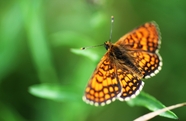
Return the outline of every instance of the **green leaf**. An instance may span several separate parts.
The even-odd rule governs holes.
[[[34,85],[29,87],[29,92],[33,95],[41,98],[50,99],[56,101],[75,101],[82,100],[78,98],[81,98],[80,93],[77,92],[78,89],[70,88],[68,87],[70,86],[60,86],[56,84],[37,84],[39,85]],[[74,89],[75,90],[77,91],[75,93]]]
[[[162,113],[173,109],[179,108],[185,106],[186,106],[186,102],[182,102],[184,103],[175,104],[161,109],[153,112],[151,112],[141,116],[134,120],[135,121],[147,121]]]
[[[153,97],[148,94],[144,92],[141,92],[137,97],[127,102],[129,105],[134,106],[143,106],[147,108],[152,111],[156,111],[160,109],[167,107],[164,105],[159,101]],[[173,119],[178,119],[178,118],[175,113],[174,113],[171,111],[167,111],[165,112],[160,114],[160,116],[161,116]]]

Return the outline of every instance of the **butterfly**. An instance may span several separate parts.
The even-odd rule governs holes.
[[[106,104],[108,104],[117,99],[121,101],[127,101],[135,97],[139,94],[143,87],[145,83],[140,79],[149,78],[157,74],[161,70],[162,64],[162,59],[159,53],[159,50],[161,42],[160,40],[161,38],[158,26],[155,22],[148,22],[138,27],[132,31],[121,37],[117,42],[113,43],[109,41],[105,42],[104,45],[107,51],[98,64],[92,76],[89,81],[84,93],[83,99],[86,103],[97,106],[103,106]]]

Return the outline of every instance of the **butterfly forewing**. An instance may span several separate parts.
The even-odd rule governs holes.
[[[141,50],[150,52],[154,53],[160,46],[161,41],[159,40],[161,39],[159,29],[156,23],[154,22],[150,22],[152,23],[147,23],[135,29],[131,32],[125,35],[118,40],[115,44],[117,44],[125,46],[127,49],[132,50]]]
[[[110,56],[109,57],[107,52],[101,60],[94,72],[93,75],[90,80],[86,88],[84,97],[83,98],[84,101],[90,104],[96,105],[96,106],[100,105],[104,105],[110,103],[110,102],[115,100],[117,95],[121,92],[121,88],[120,83],[117,78],[118,78],[116,72],[116,68],[114,63]]]

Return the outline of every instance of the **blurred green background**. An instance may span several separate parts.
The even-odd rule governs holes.
[[[131,107],[125,102],[116,101],[104,107],[96,107],[88,105],[83,102],[81,98],[88,80],[101,57],[106,51],[103,47],[95,48],[85,51],[93,54],[88,55],[96,60],[76,54],[71,51],[72,47],[78,49],[85,46],[89,46],[101,44],[109,39],[110,25],[110,17],[112,14],[115,18],[112,41],[114,42],[127,32],[144,23],[152,20],[157,22],[160,28],[162,37],[162,43],[160,53],[163,59],[163,67],[159,74],[151,79],[145,80],[145,85],[143,90],[156,98],[167,106],[186,101],[186,46],[186,0],[123,0],[121,1],[107,0],[19,0],[11,0],[7,1],[0,1],[0,120],[3,121],[106,121],[112,121],[116,120],[123,121],[130,121],[150,111],[143,107]],[[181,121],[186,121],[186,108],[185,107],[173,110],[177,115]],[[151,121],[157,121],[161,120],[168,121],[171,119],[160,117],[156,117]]]

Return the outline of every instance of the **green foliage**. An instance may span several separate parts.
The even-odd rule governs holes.
[[[130,101],[128,101],[128,104],[132,106],[142,106],[147,108],[152,111],[157,111],[157,110],[165,108],[165,106],[159,101],[153,97],[147,94],[148,93],[141,92],[137,97]],[[178,118],[172,111],[169,111],[165,112],[159,115],[161,116],[174,119],[178,119]]]
[[[186,30],[186,9],[184,0],[179,1],[175,0],[168,1],[156,0],[145,1],[137,0],[109,1],[103,0],[83,0],[70,1],[64,0],[50,0],[46,1],[40,0],[14,0],[10,1],[1,1],[0,6],[0,77],[0,121],[75,121],[101,121],[105,120],[109,121],[118,120],[132,120],[148,112],[144,106],[154,111],[164,106],[152,97],[155,97],[166,105],[170,105],[186,101],[185,92],[186,78],[185,74],[186,68],[184,67],[186,58],[184,56],[186,40],[185,32]],[[121,36],[141,24],[152,20],[156,21],[160,28],[162,36],[162,43],[160,53],[163,59],[163,64],[162,71],[154,77],[144,81],[145,83],[144,91],[153,96],[142,93],[136,98],[127,103],[125,102],[116,101],[104,107],[96,107],[85,104],[81,98],[84,92],[85,87],[96,65],[105,52],[104,47],[95,48],[84,50],[80,50],[81,47],[98,45],[101,44],[109,39],[110,23],[110,16],[115,15],[115,22],[113,28],[113,42],[117,41]],[[185,115],[185,108],[183,107],[174,111],[180,120],[186,120]],[[171,117],[177,118],[172,112],[166,112],[165,115],[170,118],[158,117],[151,120],[160,120],[169,121]],[[129,106],[132,104],[136,106],[133,107]],[[139,107],[135,105],[143,106]]]
[[[50,99],[56,101],[61,101],[65,102],[70,101],[76,101],[80,100],[81,97],[80,92],[75,91],[75,90],[79,90],[80,89],[73,87],[75,88],[70,88],[68,87],[73,85],[64,86],[60,86],[55,84],[56,85],[52,84],[43,84],[45,83],[38,85],[34,85],[29,88],[29,92],[34,95],[41,98]]]

